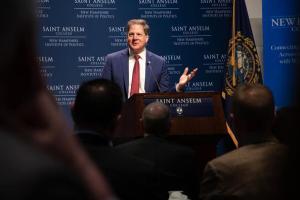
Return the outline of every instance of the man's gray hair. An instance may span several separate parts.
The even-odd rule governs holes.
[[[149,35],[150,29],[150,28],[146,20],[142,19],[132,19],[128,21],[127,26],[127,32],[128,32],[131,26],[136,24],[144,26],[143,27],[145,35]]]

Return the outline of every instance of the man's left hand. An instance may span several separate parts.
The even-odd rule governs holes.
[[[189,70],[187,66],[184,70],[184,71],[180,78],[178,83],[176,85],[176,91],[178,92],[183,91],[184,88],[187,83],[195,76],[198,69],[198,68],[193,69],[189,74],[188,72]]]

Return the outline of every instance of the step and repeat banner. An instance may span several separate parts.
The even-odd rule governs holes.
[[[294,99],[296,82],[295,75],[297,72],[299,66],[300,52],[300,15],[299,0],[288,0],[284,1],[280,0],[272,0],[272,4],[267,0],[263,0],[263,17],[264,63],[264,82],[273,92],[275,99],[277,108],[290,105]]]
[[[226,63],[228,42],[231,32],[231,24],[232,4],[231,0],[102,0],[38,0],[37,14],[39,19],[39,59],[42,73],[48,82],[48,88],[55,96],[59,104],[69,116],[69,108],[75,97],[79,85],[84,81],[100,77],[105,61],[105,56],[109,53],[127,48],[126,31],[127,21],[133,18],[142,18],[147,20],[150,26],[150,38],[147,48],[153,52],[164,57],[167,63],[171,84],[176,82],[185,67],[199,68],[198,75],[187,85],[187,91],[221,91],[224,83],[224,75]]]

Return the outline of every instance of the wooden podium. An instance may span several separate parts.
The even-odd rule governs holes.
[[[172,116],[172,125],[169,136],[183,136],[195,138],[200,137],[202,138],[206,136],[210,137],[223,135],[226,134],[226,129],[224,115],[220,93],[214,92],[196,92],[192,93],[155,93],[135,94],[125,103],[119,125],[116,129],[115,133],[115,137],[119,138],[120,137],[130,138],[141,137],[144,133],[141,121],[140,121],[144,107],[149,103],[156,101],[160,101],[168,105],[170,108]]]
[[[160,101],[166,103],[170,108],[172,115],[172,122],[171,129],[168,135],[168,139],[180,144],[188,146],[197,152],[199,175],[200,177],[205,166],[208,161],[216,157],[216,146],[218,141],[227,134],[223,109],[221,98],[221,94],[216,92],[198,92],[196,93],[161,93],[137,94],[132,96],[124,105],[120,122],[115,131],[115,139],[116,143],[122,143],[143,136],[143,127],[141,121],[140,121],[144,107],[149,103],[156,101]]]

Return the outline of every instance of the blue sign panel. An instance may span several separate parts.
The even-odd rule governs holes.
[[[280,0],[273,0],[271,4],[270,1],[264,0],[263,3],[263,11],[264,53],[264,82],[272,91],[274,95],[277,107],[287,106],[291,104],[294,98],[295,84],[296,60],[299,59],[300,51],[299,35],[300,31],[300,11],[296,8],[299,8],[299,4],[298,0],[288,0],[284,1]]]

